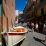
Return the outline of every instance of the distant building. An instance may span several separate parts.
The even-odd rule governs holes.
[[[19,21],[24,21],[25,19],[24,13],[23,12],[19,12],[19,17],[18,15]]]
[[[19,10],[15,10],[15,23],[14,24],[18,23],[18,22]]]
[[[34,19],[37,23],[38,21],[39,27],[39,31],[42,32],[43,32],[43,26],[44,22],[46,19],[46,0],[37,0],[36,3],[36,5],[34,7],[34,11],[36,18]]]

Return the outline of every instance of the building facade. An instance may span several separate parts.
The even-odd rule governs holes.
[[[28,22],[29,21],[33,18],[32,17],[34,18],[34,3],[36,3],[32,0],[27,0],[26,7],[24,8],[24,12],[26,16]]]
[[[18,22],[22,21],[23,19],[23,11],[19,11]]]
[[[36,3],[35,7],[34,7],[36,15],[35,13],[36,18],[35,16],[35,21],[39,23],[39,28],[40,32],[43,32],[43,26],[44,22],[46,19],[46,0],[37,0]]]
[[[1,30],[2,25],[1,24],[2,12],[2,0],[0,0],[0,43],[1,41],[1,31],[2,29]]]
[[[27,0],[26,7],[25,5],[24,11],[27,19],[25,20],[28,21],[36,23],[36,21],[39,25],[39,32],[43,32],[43,26],[44,22],[46,19],[46,0],[34,0],[36,1],[32,0]]]
[[[15,11],[14,6],[14,0],[2,0],[2,4],[1,2],[2,6],[2,13],[1,11],[2,14],[0,16],[1,16],[0,20],[1,18],[0,23],[1,21],[1,27],[0,32],[5,31],[6,31],[6,32],[10,30],[10,27],[11,29],[14,25],[15,13],[14,9]]]

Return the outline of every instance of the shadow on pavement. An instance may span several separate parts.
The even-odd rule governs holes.
[[[2,46],[7,46],[6,43],[6,41],[4,37],[2,35]]]
[[[44,41],[38,38],[34,37],[32,38],[36,39],[34,40],[40,42],[41,43],[45,46],[46,46],[42,41]]]
[[[24,39],[16,45],[17,46],[19,46],[23,43]]]

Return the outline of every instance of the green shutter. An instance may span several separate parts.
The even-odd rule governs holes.
[[[0,16],[2,16],[2,4],[0,4]]]

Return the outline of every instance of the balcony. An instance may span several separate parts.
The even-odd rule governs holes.
[[[29,11],[26,11],[26,15],[30,15],[33,11],[33,9]]]
[[[26,18],[27,21],[30,20],[34,19],[36,17],[31,17],[33,18]]]
[[[46,9],[44,12],[44,15],[46,15]]]
[[[35,7],[34,5],[34,9],[37,9],[38,8],[45,3],[46,3],[46,0],[41,1],[39,4],[38,3]]]
[[[26,18],[27,21],[30,20],[37,18],[37,17],[46,16],[46,10],[45,10],[43,15],[40,13],[34,16],[34,13],[32,16],[32,14],[28,16],[27,14]]]
[[[26,15],[29,15],[33,12],[31,11],[29,12],[27,12]]]
[[[42,16],[46,16],[46,11],[45,9],[44,14],[40,13],[34,16],[36,17],[34,18]]]
[[[26,6],[26,11],[34,2],[33,1],[31,2]]]
[[[29,14],[31,15],[27,15],[26,18],[27,20],[34,19],[35,18],[34,14]]]

